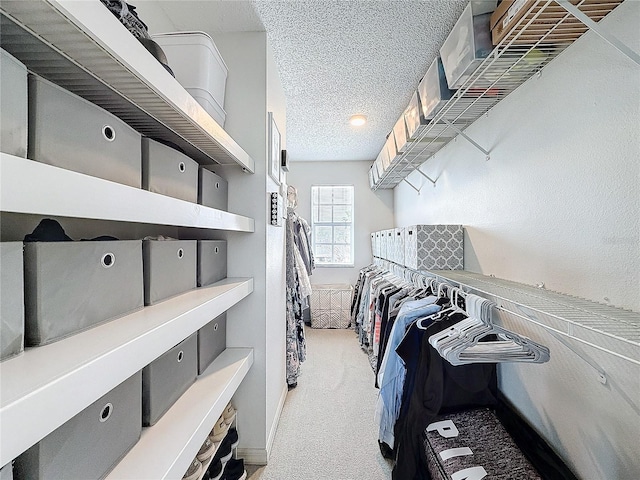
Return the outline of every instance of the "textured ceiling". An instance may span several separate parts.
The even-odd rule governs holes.
[[[287,101],[287,150],[292,161],[327,160],[374,160],[384,143],[385,138],[407,105],[419,82],[468,0],[397,0],[375,1],[365,0],[255,1],[198,1],[175,0],[155,2],[178,29],[203,30],[209,32],[266,30],[277,62]],[[347,120],[354,114],[366,115],[369,122],[363,127],[351,127]],[[147,10],[147,2],[139,1],[140,14]]]

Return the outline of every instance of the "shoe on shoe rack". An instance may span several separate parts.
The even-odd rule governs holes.
[[[223,474],[223,464],[219,459],[216,463],[212,461],[208,468],[207,473],[209,480],[220,480]]]
[[[229,426],[225,422],[223,416],[220,416],[209,435],[209,439],[213,442],[219,442],[223,439],[227,432]]]
[[[237,429],[232,427],[228,430],[227,434],[221,443],[221,444],[225,444],[226,443],[231,444],[232,449],[237,447],[239,442],[239,436],[237,430]]]
[[[222,415],[226,424],[229,425],[232,423],[236,413],[236,410],[231,403],[230,401],[227,406],[225,408]]]
[[[219,446],[211,462],[212,464],[220,461],[223,465],[231,459],[232,455],[232,445],[229,443],[222,442]]]
[[[237,431],[235,428],[230,428],[227,433],[227,434],[220,444],[212,461],[212,463],[219,459],[224,463],[225,463],[230,459],[232,454],[232,450],[237,447],[239,443],[239,439]]]
[[[215,445],[208,437],[201,447],[196,457],[200,462],[205,463],[214,453],[215,449]]]
[[[202,466],[201,462],[196,459],[194,459],[187,471],[183,476],[183,480],[197,480],[200,476],[202,472]]]
[[[231,459],[225,466],[223,475],[220,480],[246,480],[247,474],[244,465],[243,459]]]

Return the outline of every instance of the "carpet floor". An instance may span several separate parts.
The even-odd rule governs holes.
[[[354,330],[330,330],[314,329],[307,327],[305,331],[307,342],[307,358],[302,367],[297,388],[289,391],[277,429],[268,465],[260,467],[247,465],[248,480],[387,480],[391,478],[391,464],[380,455],[377,442],[378,428],[374,418],[377,390],[374,386],[374,378],[367,356],[360,348]]]

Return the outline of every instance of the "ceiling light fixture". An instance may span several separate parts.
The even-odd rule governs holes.
[[[349,123],[354,126],[361,126],[365,124],[366,122],[366,116],[362,115],[354,115],[350,117]]]

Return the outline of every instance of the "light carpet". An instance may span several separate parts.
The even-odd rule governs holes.
[[[356,335],[353,330],[321,330],[307,327],[305,331],[307,342],[307,359],[302,365],[302,373],[298,380],[298,386],[288,393],[277,430],[271,455],[268,464],[263,467],[247,466],[248,480],[386,480],[391,478],[391,465],[380,454],[377,442],[378,428],[374,418],[375,405],[378,391],[374,386],[374,378],[367,356],[359,347]]]

